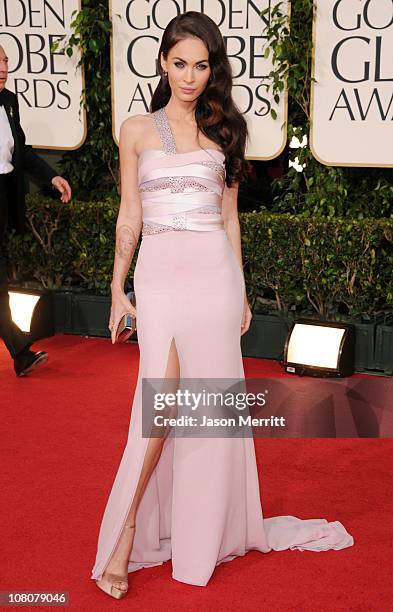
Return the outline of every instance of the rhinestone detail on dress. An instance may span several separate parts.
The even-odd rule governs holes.
[[[164,107],[163,107],[153,113],[153,117],[165,152],[170,155],[174,155],[177,154],[176,144],[166,111]],[[200,161],[199,163],[213,169],[219,174],[221,178],[225,179],[225,164],[214,161]]]
[[[157,223],[151,224],[153,223],[148,223],[144,222],[142,228],[142,236],[153,234],[156,234],[173,230],[173,228],[169,226]]]
[[[161,178],[146,182],[139,189],[140,192],[147,192],[156,191],[164,189],[170,189],[171,193],[180,193],[184,191],[188,188],[192,188],[196,191],[210,191],[208,188],[192,178],[187,176],[179,177],[174,176],[174,177]]]
[[[213,214],[221,214],[220,210],[217,206],[213,205],[206,205],[188,212],[192,213],[196,213]]]
[[[156,223],[148,223],[144,222],[142,228],[142,236],[151,234],[155,234],[165,232],[165,231],[182,230],[186,229],[186,217],[187,213],[183,213],[172,216],[173,228],[172,226]],[[217,206],[211,205],[207,205],[202,207],[191,210],[187,212],[191,213],[216,214],[220,214],[220,210]]]
[[[221,211],[218,206],[206,204],[205,206],[201,206],[181,213],[173,214],[167,224],[158,223],[152,220],[143,222],[142,229],[142,236],[173,231],[182,231],[187,229],[187,220],[188,214],[197,213],[216,215],[220,215]],[[210,192],[211,190],[195,178],[187,175],[185,176],[173,176],[158,178],[146,181],[140,185],[139,190],[141,193],[152,192],[169,189],[171,193],[181,193],[188,189],[199,191]],[[169,155],[177,155],[176,142],[164,107],[153,113],[155,123],[162,145],[164,152]],[[197,161],[196,163],[212,168],[217,174],[225,180],[225,165],[215,161],[212,157],[212,161]]]
[[[165,108],[163,107],[153,113],[153,117],[165,152],[170,155],[173,155],[177,153],[175,141],[172,132],[166,113]]]
[[[173,228],[176,230],[182,230],[186,229],[186,213],[179,213],[181,214],[173,215],[172,218]]]
[[[224,165],[218,162],[212,161],[200,161],[199,164],[209,167],[219,174],[221,178],[225,179],[225,170]]]

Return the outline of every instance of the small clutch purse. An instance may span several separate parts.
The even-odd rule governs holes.
[[[130,313],[125,313],[122,317],[119,323],[116,333],[116,342],[124,342],[129,339],[131,335],[135,332],[136,328],[136,318]]]
[[[136,318],[129,312],[123,315],[119,323],[118,327],[116,331],[115,341],[119,343],[126,342],[136,330]],[[130,292],[126,294],[131,303],[135,306],[136,304],[135,296],[134,292]]]

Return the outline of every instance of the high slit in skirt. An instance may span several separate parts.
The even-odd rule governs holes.
[[[225,229],[213,231],[172,231],[143,236],[134,272],[140,362],[126,446],[105,509],[99,534],[97,555],[91,578],[99,581],[115,548],[128,514],[138,483],[149,439],[142,437],[142,378],[164,378],[171,344],[174,338],[179,359],[181,378],[244,378],[240,339],[245,290],[243,274]],[[292,516],[263,518],[253,437],[204,438],[168,437],[164,442],[160,458],[149,480],[136,514],[136,529],[127,572],[158,565],[172,559],[172,578],[190,584],[206,587],[217,565],[253,550],[264,552],[294,548],[314,551],[344,548],[353,544],[353,539],[339,522],[328,523],[325,519],[302,520]]]

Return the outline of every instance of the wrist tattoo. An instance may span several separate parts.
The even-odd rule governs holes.
[[[116,252],[120,257],[128,259],[133,253],[135,249],[136,245],[136,241],[134,233],[131,227],[126,225],[123,225],[118,228],[117,232],[116,243]]]

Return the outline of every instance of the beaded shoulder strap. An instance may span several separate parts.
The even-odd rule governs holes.
[[[176,145],[170,124],[164,106],[162,108],[154,112],[153,116],[155,123],[156,128],[160,137],[161,142],[164,150],[166,154],[172,155],[177,154]]]

